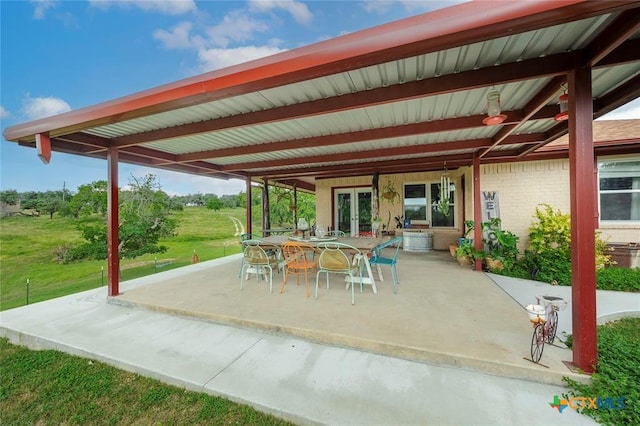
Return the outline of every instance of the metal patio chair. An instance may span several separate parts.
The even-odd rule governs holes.
[[[320,273],[325,273],[327,289],[329,289],[329,274],[341,274],[349,277],[350,279],[347,285],[351,287],[351,304],[355,305],[355,276],[358,275],[360,280],[360,291],[362,292],[363,283],[362,280],[362,268],[361,263],[363,256],[361,251],[355,247],[347,244],[336,242],[319,243],[318,247],[321,251],[318,260],[318,271],[316,276],[315,299],[318,297],[319,279]]]
[[[372,265],[376,265],[380,276],[380,265],[389,266],[391,269],[394,292],[397,294],[399,282],[396,265],[400,247],[402,241],[402,237],[396,237],[388,241],[375,247],[371,251],[371,257],[368,262]],[[393,256],[387,257],[383,256],[383,252],[385,248],[394,248]]]

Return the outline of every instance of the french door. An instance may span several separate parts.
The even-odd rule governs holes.
[[[360,234],[366,234],[371,232],[372,207],[372,192],[370,188],[341,188],[334,191],[334,229],[342,231],[346,234],[352,236]]]

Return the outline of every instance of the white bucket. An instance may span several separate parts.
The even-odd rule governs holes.
[[[541,305],[528,305],[524,308],[526,309],[529,316],[530,321],[537,322],[538,318],[544,321],[546,321],[546,316],[545,307]]]

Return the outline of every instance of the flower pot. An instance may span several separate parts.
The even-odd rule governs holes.
[[[455,258],[456,256],[456,251],[458,247],[458,245],[456,244],[449,244],[449,248],[451,256]]]
[[[460,266],[469,268],[470,267],[472,266],[473,262],[472,258],[468,256],[458,256],[457,259]]]
[[[486,257],[485,260],[487,267],[490,271],[495,270],[500,271],[504,269],[504,266],[501,260],[497,259],[494,259],[490,257]]]

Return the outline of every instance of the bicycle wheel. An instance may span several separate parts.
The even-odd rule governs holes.
[[[545,340],[544,335],[544,324],[540,323],[535,326],[532,336],[531,347],[531,357],[533,362],[538,363],[542,355],[544,347]]]
[[[552,345],[556,337],[558,321],[558,316],[557,311],[553,310],[551,314],[549,320],[548,318],[547,338],[546,342]]]

